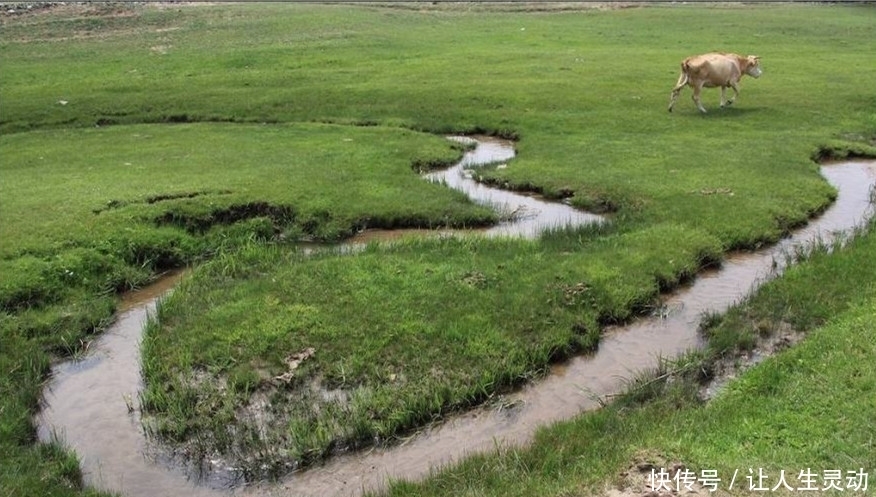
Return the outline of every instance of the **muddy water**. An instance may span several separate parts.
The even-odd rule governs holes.
[[[848,232],[872,214],[870,191],[876,181],[876,166],[860,163],[846,163],[822,167],[822,174],[840,191],[836,204],[808,226],[768,250],[731,256],[720,270],[699,274],[694,283],[667,296],[665,311],[658,317],[639,320],[630,326],[608,330],[596,353],[575,359],[554,368],[552,375],[505,398],[504,409],[477,409],[419,433],[400,445],[336,457],[327,464],[291,475],[280,482],[226,490],[216,490],[190,482],[182,471],[157,462],[144,438],[136,408],[136,394],[140,387],[138,343],[146,314],[155,307],[153,297],[122,312],[113,327],[100,338],[84,360],[58,365],[45,395],[46,407],[39,418],[41,439],[48,439],[53,428],[80,456],[87,484],[118,491],[130,496],[187,495],[317,496],[358,495],[364,490],[379,489],[390,478],[420,479],[438,466],[450,463],[469,453],[494,449],[496,444],[515,444],[528,442],[538,427],[599,406],[596,398],[617,392],[633,373],[655,365],[658,356],[669,357],[701,344],[696,331],[702,311],[722,311],[750,292],[761,281],[783,270],[785,253],[820,239],[827,241]],[[498,143],[492,160],[506,160],[513,152]],[[444,179],[451,187],[459,173]],[[517,200],[512,198],[511,209],[517,209]],[[493,203],[508,203],[494,196]],[[133,402],[134,411],[129,413],[128,402]]]
[[[179,475],[173,475],[163,465],[154,464],[153,450],[147,443],[140,424],[138,393],[141,388],[139,344],[148,313],[153,312],[158,298],[168,292],[183,276],[183,272],[178,272],[142,290],[126,294],[113,325],[92,344],[84,358],[59,364],[52,369],[52,379],[44,392],[44,406],[38,418],[38,437],[45,442],[56,436],[76,451],[79,457],[85,484],[106,490],[118,490],[131,495],[212,495]]]
[[[616,393],[622,389],[625,381],[639,371],[656,366],[659,357],[672,357],[701,344],[697,331],[702,313],[724,311],[749,293],[765,280],[779,274],[785,266],[785,254],[811,245],[814,240],[830,241],[848,234],[873,214],[870,196],[876,182],[876,163],[851,162],[822,167],[822,174],[840,192],[837,201],[821,216],[777,245],[752,253],[735,254],[728,258],[720,270],[713,270],[697,275],[695,282],[665,297],[665,311],[658,316],[638,320],[631,325],[607,330],[596,353],[575,358],[554,368],[551,375],[505,398],[505,409],[481,409],[464,414],[423,432],[397,447],[375,449],[363,455],[355,454],[341,456],[321,467],[288,477],[280,486],[265,487],[252,495],[360,495],[363,489],[379,489],[389,479],[415,479],[427,476],[432,468],[459,460],[464,454],[494,450],[497,444],[519,444],[529,441],[537,428],[599,406],[597,399]]]

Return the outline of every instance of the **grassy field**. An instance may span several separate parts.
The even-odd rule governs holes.
[[[155,429],[172,440],[197,442],[194,452],[217,450],[262,455],[257,464],[280,465],[288,459],[307,461],[328,455],[332,449],[384,439],[427,422],[446,411],[474,404],[545,369],[551,362],[596,345],[603,324],[621,321],[648,309],[661,287],[670,287],[720,256],[720,246],[709,238],[674,226],[661,225],[647,230],[598,238],[587,243],[554,240],[555,244],[471,238],[436,241],[407,241],[391,247],[374,246],[350,257],[291,255],[288,250],[256,247],[228,257],[220,257],[198,268],[190,281],[160,307],[158,323],[148,329],[144,350],[144,373],[150,383],[143,396],[145,409],[162,414]],[[268,398],[273,421],[269,436],[240,436],[241,430],[258,434],[258,425],[241,418],[239,407],[252,398]],[[294,376],[278,384],[274,378],[287,372],[290,358],[310,349],[315,353],[294,370]],[[207,384],[197,380],[205,375],[226,380]],[[235,426],[236,435],[229,434],[227,426]]]
[[[418,483],[394,482],[387,495],[534,496],[605,495],[607,489],[627,490],[626,495],[643,495],[647,489],[629,485],[640,482],[623,473],[638,473],[635,465],[650,463],[668,470],[679,461],[700,478],[708,470],[718,471],[720,495],[728,495],[734,472],[738,472],[731,495],[751,495],[748,476],[757,484],[760,469],[769,477],[760,485],[770,489],[778,485],[780,472],[785,471],[787,483],[795,489],[808,486],[801,472],[810,469],[818,495],[864,495],[872,491],[876,452],[872,437],[876,370],[873,366],[876,310],[876,285],[871,274],[858,270],[874,263],[876,240],[872,221],[868,231],[844,249],[835,251],[820,250],[778,279],[764,285],[756,294],[713,321],[706,333],[715,338],[705,351],[690,354],[630,382],[630,391],[604,408],[540,430],[531,446],[523,449],[499,447],[494,454],[471,457]],[[769,335],[784,326],[806,336],[798,345],[764,361],[729,384],[714,400],[704,404],[700,395],[703,382],[710,380],[720,357],[732,357],[734,348],[751,348],[751,336]],[[868,473],[868,486],[855,491],[848,481],[849,473]],[[840,490],[823,492],[830,470],[841,472]],[[770,495],[799,495],[783,488]]]
[[[876,94],[862,82],[876,79],[873,8],[799,5],[662,7],[610,11],[504,12],[487,9],[410,9],[336,5],[260,4],[211,7],[75,5],[1,18],[0,51],[0,275],[0,382],[3,388],[0,428],[3,450],[2,487],[38,495],[77,486],[75,467],[64,452],[35,445],[31,417],[52,356],[74,354],[111,319],[117,292],[143,284],[163,270],[208,260],[165,306],[149,332],[143,365],[149,387],[143,394],[157,432],[177,442],[205,440],[214,447],[237,450],[219,428],[234,417],[231,407],[257,395],[274,395],[278,406],[327,390],[344,392],[351,404],[291,413],[274,435],[286,444],[275,462],[319,458],[338,445],[389,436],[530,378],[556,359],[596,343],[602,325],[646,312],[656,295],[718,259],[723,251],[767,244],[829,204],[835,192],[819,177],[813,157],[876,154]],[[573,232],[559,230],[539,241],[479,240],[409,241],[394,247],[373,246],[358,256],[304,258],[285,242],[304,239],[337,240],[365,227],[481,226],[496,221],[496,213],[418,178],[415,171],[449,163],[461,154],[442,133],[490,133],[517,139],[518,156],[507,169],[483,171],[487,181],[552,197],[612,216],[610,227]],[[703,97],[709,113],[701,117],[685,93],[671,116],[664,109],[682,57],[716,48],[761,55],[766,73],[757,81],[745,80],[739,102],[720,111],[715,90]],[[289,358],[312,349],[293,379],[279,388],[268,380],[287,371]],[[191,371],[211,379],[201,399],[191,397]],[[218,404],[219,415],[194,422],[192,415]]]

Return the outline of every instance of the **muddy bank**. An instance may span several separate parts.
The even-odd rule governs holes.
[[[703,312],[721,312],[753,290],[760,282],[783,271],[786,254],[817,240],[827,241],[850,232],[872,214],[871,189],[876,181],[875,168],[860,161],[822,167],[822,173],[840,192],[836,203],[817,219],[777,245],[759,252],[731,255],[721,269],[699,274],[693,283],[667,296],[660,313],[627,326],[608,330],[597,352],[554,367],[552,375],[501,399],[498,403],[460,415],[418,433],[400,445],[340,456],[321,466],[288,476],[280,482],[227,489],[220,489],[234,480],[235,470],[218,462],[206,478],[196,484],[183,470],[160,458],[143,437],[136,401],[140,386],[138,343],[146,313],[154,306],[154,301],[121,312],[115,326],[96,343],[84,360],[58,365],[46,395],[46,407],[40,420],[40,436],[46,440],[53,427],[81,457],[86,483],[105,489],[118,490],[127,495],[360,495],[364,489],[378,489],[390,478],[416,479],[425,476],[435,467],[455,461],[469,453],[493,449],[496,443],[508,444],[527,443],[538,427],[599,406],[601,398],[618,392],[635,372],[655,366],[658,356],[669,357],[701,344],[697,329]],[[493,154],[488,162],[507,160],[514,150]],[[460,163],[460,171],[472,165]],[[441,181],[457,181],[454,176]]]

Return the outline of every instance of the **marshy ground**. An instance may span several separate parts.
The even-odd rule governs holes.
[[[603,327],[650,310],[659,296],[732,250],[768,245],[828,206],[836,196],[812,159],[874,154],[876,95],[860,81],[874,80],[874,10],[863,6],[723,5],[545,12],[458,9],[412,10],[366,5],[258,4],[181,7],[72,5],[0,17],[0,151],[1,366],[2,487],[21,494],[78,493],[81,482],[76,459],[56,445],[36,445],[32,420],[52,358],[79,353],[110,320],[120,292],[142,285],[167,269],[196,265],[191,277],[163,307],[148,332],[143,366],[148,386],[142,395],[156,434],[174,443],[205,439],[220,451],[234,445],[220,435],[242,400],[265,394],[283,414],[281,465],[313,462],[341,444],[380,441],[539,376],[552,362],[596,345]],[[660,448],[693,467],[834,465],[874,467],[873,448],[862,439],[874,373],[867,366],[867,320],[874,314],[871,237],[866,231],[846,249],[811,256],[811,260],[720,321],[710,339],[720,354],[779,322],[813,333],[810,339],[744,377],[705,408],[686,395],[698,388],[672,382],[635,409],[624,403],[541,432],[533,447],[472,459],[417,486],[417,493],[492,494],[561,494],[580,494],[630,463],[632,450]],[[457,160],[463,151],[442,136],[451,133],[482,133],[518,139],[513,167],[483,170],[484,181],[511,189],[533,191],[612,218],[597,229],[554,230],[537,240],[440,239],[371,247],[356,256],[301,256],[290,241],[343,239],[364,228],[487,226],[498,221],[496,212],[415,174]],[[692,104],[666,116],[665,103],[682,57],[718,46],[763,57],[765,77],[746,83],[735,107],[700,117]],[[292,400],[341,391],[354,410]],[[290,361],[298,361],[289,382],[267,385],[290,370]],[[834,432],[829,447],[807,441]],[[401,482],[389,492],[412,490]]]

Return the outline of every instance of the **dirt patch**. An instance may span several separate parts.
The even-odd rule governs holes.
[[[731,382],[747,370],[761,362],[765,359],[782,351],[800,342],[805,335],[799,332],[786,322],[780,322],[770,329],[764,331],[758,339],[755,347],[751,350],[717,360],[713,366],[713,379],[702,386],[699,393],[700,398],[705,401],[711,400]]]
[[[162,9],[187,8],[222,5],[236,5],[242,2],[221,2],[199,1],[170,1],[166,2],[145,2],[155,8]]]
[[[479,2],[446,2],[442,1],[406,2],[378,2],[363,3],[354,1],[350,3],[359,6],[364,5],[374,7],[423,11],[428,10],[443,10],[487,12],[547,12],[570,11],[599,10],[614,10],[645,6],[646,2],[566,2],[558,1],[554,2],[534,1]]]
[[[60,5],[47,2],[40,2],[38,3],[16,3],[0,5],[0,19],[16,16],[31,15],[50,10]]]
[[[276,376],[271,379],[271,382],[277,385],[287,384],[291,383],[295,375],[296,370],[302,362],[313,356],[315,349],[310,347],[300,352],[293,354],[287,357],[285,361],[287,367],[287,371],[280,375]]]
[[[0,25],[6,30],[7,39],[18,43],[54,42],[101,39],[136,35],[146,33],[166,33],[180,29],[177,25],[180,21],[167,17],[162,19],[144,20],[143,16],[144,11],[157,7],[149,2],[80,2],[66,3],[40,2],[7,4],[0,6]]]
[[[21,3],[5,4],[0,11],[0,17],[18,17],[39,18],[47,15],[71,17],[130,17],[135,15],[134,7],[145,5],[144,2],[38,2],[27,3]]]

